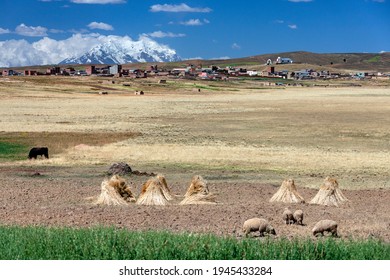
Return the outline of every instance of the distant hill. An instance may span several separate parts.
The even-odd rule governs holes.
[[[299,51],[297,52],[290,52],[267,55],[260,55],[243,59],[246,60],[253,60],[265,63],[269,58],[274,61],[278,56],[291,58],[294,62],[294,64],[299,64],[299,63],[330,67],[334,68],[356,70],[379,71],[390,71],[390,52],[382,53],[333,53],[325,54]]]
[[[248,69],[254,69],[261,70],[266,68],[266,63],[268,59],[274,61],[279,57],[287,57],[293,59],[293,64],[289,65],[287,64],[273,65],[279,68],[290,70],[298,70],[304,68],[310,67],[318,69],[330,69],[350,71],[375,71],[390,72],[390,52],[382,53],[326,53],[326,54],[301,51],[296,52],[287,52],[281,53],[265,54],[241,58],[221,60],[190,60],[167,63],[156,63],[161,67],[168,69],[187,66],[188,64],[208,66],[215,65],[224,67],[227,66],[244,67]],[[128,67],[140,68],[145,67],[141,64],[129,64]]]

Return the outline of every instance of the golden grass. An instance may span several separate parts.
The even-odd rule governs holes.
[[[75,80],[75,90],[71,89],[71,80],[63,79],[67,93],[59,92],[60,86],[34,82],[0,83],[0,115],[3,136],[9,133],[10,138],[21,140],[30,137],[36,145],[51,146],[56,155],[48,161],[38,161],[34,164],[82,165],[105,164],[119,161],[134,162],[138,165],[149,166],[156,172],[157,166],[200,166],[217,170],[232,166],[237,171],[268,172],[274,174],[269,178],[263,176],[263,180],[279,184],[286,176],[304,180],[306,187],[317,188],[320,181],[327,176],[336,176],[344,189],[390,187],[390,183],[387,174],[390,163],[390,94],[387,87],[303,88],[270,89],[258,90],[245,88],[257,84],[253,81],[240,83],[234,82],[220,84],[226,91],[203,90],[199,93],[176,86],[180,81],[170,82],[165,87],[153,86],[154,79],[137,82],[135,86],[147,86],[145,97],[132,94],[111,94],[104,96],[79,92],[100,84],[94,79]],[[89,145],[81,149],[79,144]],[[23,136],[27,131],[29,136]]]

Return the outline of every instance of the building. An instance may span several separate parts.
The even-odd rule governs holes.
[[[46,74],[49,75],[57,75],[61,74],[61,70],[59,66],[58,68],[57,66],[55,67],[47,68],[46,70]]]
[[[91,65],[87,65],[89,66],[86,66],[85,70],[88,76],[89,75],[96,74],[96,71],[95,66]]]
[[[2,76],[10,76],[17,75],[17,72],[13,71],[15,70],[9,69],[10,70],[5,69],[4,71],[3,69]]]
[[[278,57],[276,61],[276,64],[288,64],[293,63],[292,59],[288,58],[284,58]]]
[[[31,69],[27,70],[24,70],[24,74],[25,76],[29,76],[38,75],[38,72],[34,70],[29,70]]]
[[[122,69],[122,65],[114,65],[109,68],[109,72],[111,75],[115,75],[120,74]]]
[[[247,71],[247,74],[250,76],[258,76],[258,72],[257,71],[249,70],[251,71]]]

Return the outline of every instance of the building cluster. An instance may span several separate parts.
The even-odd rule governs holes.
[[[390,79],[390,73],[372,72],[358,72],[350,73],[334,72],[327,70],[323,70],[303,69],[298,71],[284,70],[276,71],[276,67],[268,64],[265,69],[257,71],[258,70],[248,70],[244,68],[227,67],[223,68],[215,66],[211,66],[209,68],[197,67],[190,65],[184,68],[176,68],[170,71],[170,75],[189,78],[216,80],[225,80],[233,77],[264,78],[272,79],[273,78],[293,80],[312,80],[319,79],[323,80],[334,79],[356,79],[360,80],[365,79]],[[282,64],[290,63],[292,62],[287,62]]]
[[[47,68],[45,72],[42,71],[26,69],[22,71],[18,71],[10,69],[5,69],[0,72],[3,76],[9,76],[22,75],[26,76],[45,75],[83,76],[96,76],[117,77],[144,78],[156,76],[168,76],[180,78],[211,80],[225,80],[237,77],[249,77],[254,78],[258,77],[269,78],[275,78],[293,80],[303,80],[320,79],[324,80],[331,79],[390,79],[390,73],[370,72],[361,72],[349,73],[333,72],[326,70],[317,71],[312,69],[304,69],[297,71],[286,70],[276,71],[274,64],[278,64],[281,69],[281,65],[294,63],[290,58],[282,58],[278,57],[274,63],[269,59],[261,71],[247,69],[228,66],[224,67],[215,66],[205,67],[198,65],[189,64],[180,68],[174,68],[170,70],[163,69],[159,69],[157,65],[151,65],[146,69],[135,69],[127,68],[122,65],[102,66],[89,65],[85,66],[83,70],[77,70],[72,67],[62,68],[58,66]]]
[[[105,76],[110,77],[117,76],[121,77],[122,76],[138,78],[142,78],[147,77],[147,73],[151,71],[147,71],[140,69],[124,69],[122,65],[104,66],[99,67],[92,65],[88,65],[81,69],[75,69],[74,67],[70,67],[62,68],[57,66],[47,68],[46,71],[40,70],[25,69],[23,70],[3,69],[0,73],[0,75],[5,76],[38,76],[45,75],[68,76]]]

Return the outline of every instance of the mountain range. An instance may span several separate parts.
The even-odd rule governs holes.
[[[94,47],[82,55],[68,58],[58,63],[59,65],[66,64],[120,64],[140,62],[169,62],[180,61],[181,59],[176,53],[176,51],[168,47],[146,37],[142,37],[137,41],[130,40],[125,37],[117,37],[115,38],[111,38],[107,41],[100,44]]]

